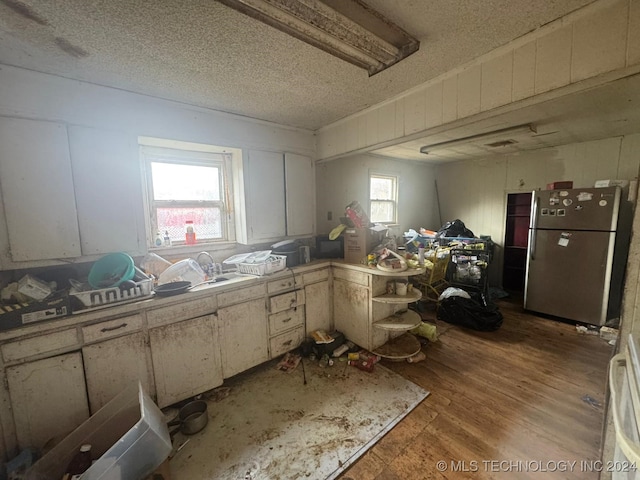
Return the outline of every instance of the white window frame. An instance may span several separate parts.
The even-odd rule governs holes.
[[[220,208],[222,225],[222,238],[198,241],[195,247],[181,241],[173,244],[172,248],[190,248],[202,249],[202,245],[222,244],[235,242],[235,221],[232,213],[234,209],[233,188],[233,157],[241,154],[240,149],[232,149],[218,146],[144,137],[139,137],[141,165],[143,173],[146,226],[146,243],[150,249],[156,248],[154,244],[155,234],[159,229],[155,212],[157,207],[168,206],[178,207],[199,206],[212,206]],[[154,199],[151,162],[156,163],[162,162],[187,165],[212,166],[220,168],[220,184],[221,200],[204,202],[200,201],[160,201]]]
[[[374,202],[391,204],[393,208],[393,219],[389,221],[377,222],[382,224],[389,225],[397,224],[398,218],[398,201],[399,179],[398,175],[380,172],[370,171],[369,176],[368,189],[369,187],[369,212],[373,212],[373,206]],[[372,198],[371,185],[371,180],[374,178],[379,178],[390,179],[393,181],[394,193],[394,199],[376,199]]]

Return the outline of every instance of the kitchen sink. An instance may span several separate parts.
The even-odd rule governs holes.
[[[242,274],[235,272],[228,272],[221,275],[217,276],[213,279],[199,285],[194,286],[189,289],[189,292],[196,292],[207,289],[214,288],[218,286],[226,285],[230,283],[236,283],[254,279],[259,278],[253,275]]]

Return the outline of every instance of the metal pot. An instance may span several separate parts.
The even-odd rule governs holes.
[[[206,426],[208,422],[207,403],[202,400],[196,400],[188,403],[181,407],[179,411],[178,419],[169,423],[169,426],[179,425],[179,427],[170,432],[170,436],[172,436],[179,431],[186,435],[191,435],[199,432]]]

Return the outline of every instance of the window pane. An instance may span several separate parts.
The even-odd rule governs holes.
[[[222,238],[222,221],[220,208],[214,207],[198,208],[157,208],[157,215],[159,230],[164,237],[164,231],[168,231],[172,242],[185,242],[185,222],[191,219],[194,223],[194,229],[196,233],[196,240],[214,239],[218,239]]]
[[[373,222],[395,222],[394,213],[394,207],[392,202],[387,202],[371,201],[371,216],[370,220]]]
[[[210,201],[220,201],[220,169],[216,166],[204,166],[151,162],[152,171],[154,198],[156,200]]]
[[[371,199],[375,199],[394,200],[394,189],[393,187],[394,183],[393,179],[389,178],[371,177],[371,181],[370,190]]]

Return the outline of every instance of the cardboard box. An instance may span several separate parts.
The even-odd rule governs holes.
[[[368,253],[377,246],[379,239],[379,234],[367,228],[356,228],[354,229],[346,229],[343,234],[344,240],[344,258],[347,263],[361,264],[362,263],[366,264],[366,258]]]
[[[573,181],[557,181],[559,182],[554,182],[547,185],[546,189],[549,190],[568,189],[572,189],[573,187]]]
[[[0,305],[0,330],[6,330],[23,326],[31,323],[63,317],[71,314],[70,300],[68,295],[62,294],[43,301],[35,301],[31,303],[22,303],[10,305]]]

